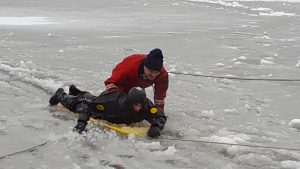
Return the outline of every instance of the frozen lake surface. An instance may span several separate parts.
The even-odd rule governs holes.
[[[47,142],[36,150],[0,159],[0,169],[69,169],[110,168],[120,169],[145,168],[154,169],[158,168],[169,169],[180,168],[223,169],[300,169],[300,151],[279,149],[246,147],[171,140],[197,140],[248,145],[258,145],[283,148],[299,148],[300,142],[300,28],[300,1],[243,1],[187,0],[159,0],[129,1],[125,0],[107,1],[88,0],[84,1],[66,0],[43,1],[29,0],[25,2],[16,0],[2,1],[0,3],[0,121],[0,157]],[[104,88],[104,80],[110,76],[112,68],[127,55],[138,53],[148,53],[152,48],[162,48],[165,58],[165,66],[168,71],[205,75],[263,79],[286,79],[299,81],[270,81],[222,79],[183,75],[170,73],[170,85],[166,102],[166,111],[168,121],[160,139],[121,136],[109,130],[89,125],[89,132],[83,137],[71,131],[77,120],[74,115],[60,112],[53,108],[48,108],[48,100],[52,93],[59,87],[67,88],[70,84],[75,84],[80,88],[98,95]],[[146,90],[151,98],[152,92],[150,88]]]

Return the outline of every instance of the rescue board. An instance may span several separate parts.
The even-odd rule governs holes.
[[[112,124],[106,121],[92,118],[88,121],[98,125],[108,128],[122,134],[126,135],[133,134],[137,136],[146,136],[148,131],[150,127],[151,126],[145,126],[139,127],[141,126],[135,127],[127,126],[115,124]],[[72,112],[60,104],[57,105],[59,111],[64,112]],[[78,116],[80,114],[78,113],[74,113]]]

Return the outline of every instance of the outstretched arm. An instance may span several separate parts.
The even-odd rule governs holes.
[[[160,134],[160,132],[164,127],[167,121],[167,117],[165,115],[163,110],[159,108],[155,107],[155,106],[148,98],[147,100],[148,105],[147,109],[148,113],[148,117],[146,119],[151,125],[151,126],[148,132],[148,136],[151,137],[155,138],[159,136]]]
[[[80,134],[87,129],[86,128],[86,127],[91,116],[91,112],[89,108],[88,109],[88,105],[87,105],[84,100],[78,109],[80,114],[79,115],[76,126],[74,127],[74,131],[76,131]]]

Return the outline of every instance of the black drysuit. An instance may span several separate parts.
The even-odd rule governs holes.
[[[127,124],[139,122],[145,120],[152,124],[150,126],[157,126],[161,130],[163,129],[165,124],[167,120],[165,115],[163,111],[159,108],[154,107],[156,106],[148,98],[143,106],[143,109],[139,112],[135,112],[130,104],[128,100],[127,94],[120,91],[116,91],[109,93],[103,95],[95,96],[85,91],[80,91],[76,96],[72,95],[69,95],[65,93],[61,94],[58,98],[60,103],[71,111],[80,113],[78,121],[82,121],[87,122],[91,117],[93,118],[105,120],[112,123],[121,124]]]

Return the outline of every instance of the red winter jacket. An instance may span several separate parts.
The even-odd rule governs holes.
[[[143,79],[144,69],[144,64],[143,62],[147,55],[145,54],[137,54],[126,57],[122,62],[121,62],[113,69],[111,77],[109,78],[104,82],[108,92],[116,90],[120,90],[126,92],[124,93],[128,93],[131,88],[137,86],[142,88],[146,88],[154,84],[154,103],[161,108],[164,109],[164,101],[168,87],[168,74],[166,70],[165,70],[163,66],[162,68],[159,75],[153,80],[147,80]]]

